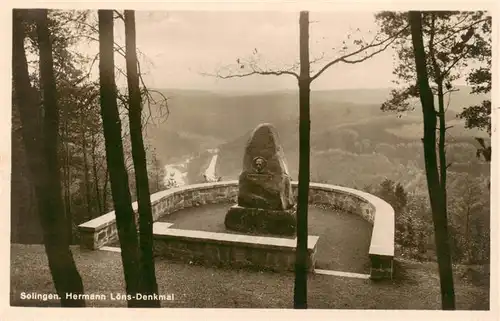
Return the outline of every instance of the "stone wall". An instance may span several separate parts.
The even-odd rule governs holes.
[[[326,184],[310,183],[309,202],[314,205],[337,211],[342,211],[361,216],[373,225],[369,254],[372,263],[371,274],[372,278],[383,278],[392,277],[393,267],[392,261],[394,256],[394,234],[395,228],[394,211],[390,205],[376,196],[358,190]],[[238,181],[233,181],[226,182],[208,183],[184,186],[156,193],[151,196],[153,211],[153,217],[155,221],[176,211],[189,207],[215,203],[236,203],[238,191]],[[79,226],[82,247],[95,250],[117,239],[117,232],[114,211],[106,214]],[[169,251],[179,253],[185,245],[169,241]],[[297,182],[293,182],[292,187],[295,197],[297,196]],[[210,246],[205,250],[198,249],[194,252],[211,251]],[[137,212],[137,203],[133,203],[133,208]],[[233,253],[238,253],[239,249],[229,251]],[[230,255],[222,250],[223,255]],[[197,245],[190,245],[195,249]],[[282,261],[288,261],[283,257]]]
[[[222,203],[230,202],[235,203],[237,198],[238,190],[238,186],[232,182],[221,182],[217,183],[211,183],[191,185],[171,189],[153,194],[151,197],[153,214],[153,220],[156,221],[161,217],[165,216],[185,208],[192,207],[201,206],[205,204]],[[88,249],[95,250],[118,239],[118,232],[116,226],[115,213],[113,211],[99,217],[79,225],[80,243],[81,247]],[[135,201],[132,206],[136,215],[136,223],[138,219],[138,205]]]
[[[371,194],[354,189],[326,184],[311,183],[309,193],[309,202],[317,206],[358,215],[362,217],[373,225],[369,253],[371,264],[370,275],[372,279],[392,278],[393,272],[393,262],[395,242],[395,223],[394,210],[388,203],[377,197]],[[294,190],[294,194],[297,195],[297,183],[295,182],[292,186]]]
[[[309,203],[322,208],[329,209],[333,211],[341,211],[362,216],[364,219],[373,224],[374,216],[376,209],[375,205],[369,202],[369,200],[363,197],[366,193],[352,189],[325,184],[311,183],[309,191]],[[298,184],[294,182],[292,185],[295,198],[297,198],[298,188]]]
[[[113,221],[106,224],[98,225],[94,228],[85,223],[79,226],[80,242],[81,247],[87,249],[96,250],[107,244],[114,242],[118,239],[117,227],[114,218],[114,212],[112,212]],[[106,216],[111,216],[109,212]],[[88,223],[93,221],[89,221]]]
[[[234,268],[252,268],[276,271],[294,271],[296,240],[291,239],[220,233],[215,233],[203,231],[185,230],[170,228],[164,223],[157,222],[154,227],[154,256],[187,263],[222,267],[226,266]],[[314,271],[315,260],[318,236],[309,236],[308,243],[308,271]]]

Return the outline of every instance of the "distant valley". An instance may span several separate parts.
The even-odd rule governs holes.
[[[403,115],[381,111],[380,106],[389,94],[389,89],[361,89],[351,90],[313,91],[311,95],[311,180],[361,188],[366,185],[377,184],[386,177],[402,183],[409,189],[414,191],[425,189],[425,181],[422,142],[422,120],[420,106],[416,105],[416,110]],[[297,179],[298,167],[298,96],[296,92],[236,93],[227,92],[221,93],[181,90],[161,90],[169,99],[169,117],[165,122],[148,128],[148,139],[163,164],[183,163],[191,159],[184,169],[185,183],[195,183],[203,181],[203,176],[213,157],[212,149],[219,148],[214,174],[225,180],[237,178],[241,169],[243,150],[250,133],[259,123],[265,122],[274,124],[278,130],[293,179]],[[453,164],[450,171],[458,175],[489,175],[489,165],[475,157],[477,145],[473,137],[487,137],[486,133],[465,129],[462,121],[455,116],[465,107],[479,103],[487,97],[469,94],[470,88],[464,87],[452,96],[447,113],[448,125],[453,125],[448,134],[448,158]]]

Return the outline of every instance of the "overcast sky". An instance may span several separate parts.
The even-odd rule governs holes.
[[[153,11],[136,11],[137,47],[147,56],[147,61],[142,60],[143,69],[149,74],[144,77],[149,86],[160,88],[176,88],[218,90],[270,90],[297,89],[296,80],[289,76],[254,76],[241,79],[222,80],[200,75],[201,72],[213,73],[223,66],[235,63],[237,58],[249,57],[256,48],[261,61],[270,68],[277,68],[297,62],[299,57],[299,36],[298,13],[294,12],[218,11]],[[335,48],[341,47],[348,34],[370,41],[377,30],[373,12],[330,12],[324,13],[310,12],[310,41],[311,59],[319,57],[322,53],[326,54],[324,60],[311,67],[316,70],[339,52]],[[360,64],[339,64],[330,69],[313,83],[312,89],[361,88],[381,88],[391,86],[392,74],[392,50],[388,50]],[[115,27],[115,37],[119,43],[124,43],[124,33],[123,24],[116,22]],[[82,50],[98,52],[95,44],[92,48],[82,47]],[[121,58],[117,57],[117,64],[124,66]]]

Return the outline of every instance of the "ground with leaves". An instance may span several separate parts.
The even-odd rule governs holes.
[[[175,302],[163,301],[162,307],[201,308],[293,308],[293,273],[282,274],[241,270],[219,269],[161,261],[156,261],[156,271],[160,294],[175,294]],[[318,275],[311,274],[309,278],[309,308],[344,309],[440,309],[439,284],[437,266],[433,263],[420,263],[398,260],[396,276],[393,281],[375,282],[367,280]],[[44,302],[26,301],[20,300],[20,292],[55,293],[48,268],[46,257],[43,247],[39,245],[24,245],[12,244],[11,249],[11,287],[10,291],[11,305],[18,306],[58,306],[58,302],[50,301]],[[124,293],[124,286],[120,254],[106,251],[83,251],[76,247],[71,247],[79,270],[82,275],[86,293],[102,293],[109,297],[110,293]],[[455,272],[457,308],[463,310],[489,310],[489,267],[459,267]],[[104,307],[126,307],[126,301],[87,301],[87,306]]]

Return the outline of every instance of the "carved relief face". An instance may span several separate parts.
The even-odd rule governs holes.
[[[265,167],[266,165],[266,161],[264,158],[260,157],[255,157],[253,161],[254,169],[259,173],[261,173]]]

